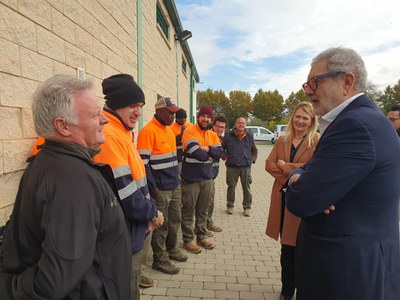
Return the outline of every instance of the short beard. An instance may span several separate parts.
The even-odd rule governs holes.
[[[199,127],[203,130],[207,130],[208,128],[208,124],[204,127],[202,126],[200,122],[198,122]]]

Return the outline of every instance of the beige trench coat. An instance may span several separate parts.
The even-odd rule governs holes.
[[[265,170],[275,178],[271,194],[271,200],[266,231],[267,235],[276,240],[279,239],[281,219],[282,202],[280,190],[286,182],[289,174],[294,170],[302,166],[309,161],[312,156],[315,149],[316,142],[312,148],[307,148],[304,143],[300,147],[297,152],[292,163],[290,163],[290,159],[291,141],[285,141],[282,135],[277,141],[266,161]],[[281,238],[281,244],[295,246],[300,219],[288,211],[285,206],[284,220]],[[280,159],[285,161],[284,170],[281,170],[277,165],[277,161]]]

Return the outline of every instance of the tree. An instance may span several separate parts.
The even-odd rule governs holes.
[[[379,108],[380,106],[379,98],[380,99],[382,95],[382,92],[378,90],[377,86],[373,83],[370,81],[368,81],[367,84],[366,88],[365,93],[371,101],[372,100]]]
[[[226,116],[228,120],[229,124],[231,128],[234,126],[236,119],[240,117],[244,117],[247,120],[250,114],[252,109],[251,104],[251,96],[248,92],[240,91],[231,91],[229,94],[229,107],[226,112]]]
[[[286,100],[284,106],[284,114],[287,116],[291,115],[293,113],[294,109],[300,102],[307,101],[309,102],[310,100],[305,94],[303,90],[301,89],[295,93],[292,92]]]
[[[387,114],[390,110],[392,106],[400,104],[400,80],[398,80],[397,84],[394,85],[393,88],[391,86],[387,86],[383,93],[379,98],[377,101],[379,104],[380,109],[382,110],[384,114]]]
[[[283,107],[283,98],[276,89],[274,92],[268,91],[264,91],[260,88],[255,95],[253,101],[253,113],[252,113],[255,117],[267,122],[280,120],[282,115]]]
[[[212,89],[209,88],[205,91],[198,91],[197,94],[197,98],[198,108],[206,104],[211,106],[214,110],[216,115],[223,114],[225,115],[227,110],[229,107],[229,100],[225,94],[222,90],[216,91]]]

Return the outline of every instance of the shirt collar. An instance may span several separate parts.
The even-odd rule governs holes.
[[[319,119],[319,125],[321,136],[323,133],[329,125],[329,124],[333,122],[336,118],[350,103],[363,94],[364,93],[359,93],[351,97],[327,113]]]

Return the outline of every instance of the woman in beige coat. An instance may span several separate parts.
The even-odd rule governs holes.
[[[295,274],[294,276],[295,263],[294,258],[297,233],[300,223],[300,219],[289,212],[286,208],[280,191],[287,180],[288,176],[293,170],[302,166],[312,157],[315,147],[319,138],[317,131],[317,118],[314,114],[312,106],[309,102],[301,102],[296,107],[293,114],[291,115],[285,136],[281,136],[277,141],[266,161],[265,170],[275,178],[271,194],[271,200],[266,232],[267,235],[276,240],[280,237],[281,245],[281,262],[282,272],[281,276],[282,284],[281,300],[288,300],[292,299],[295,289]]]

